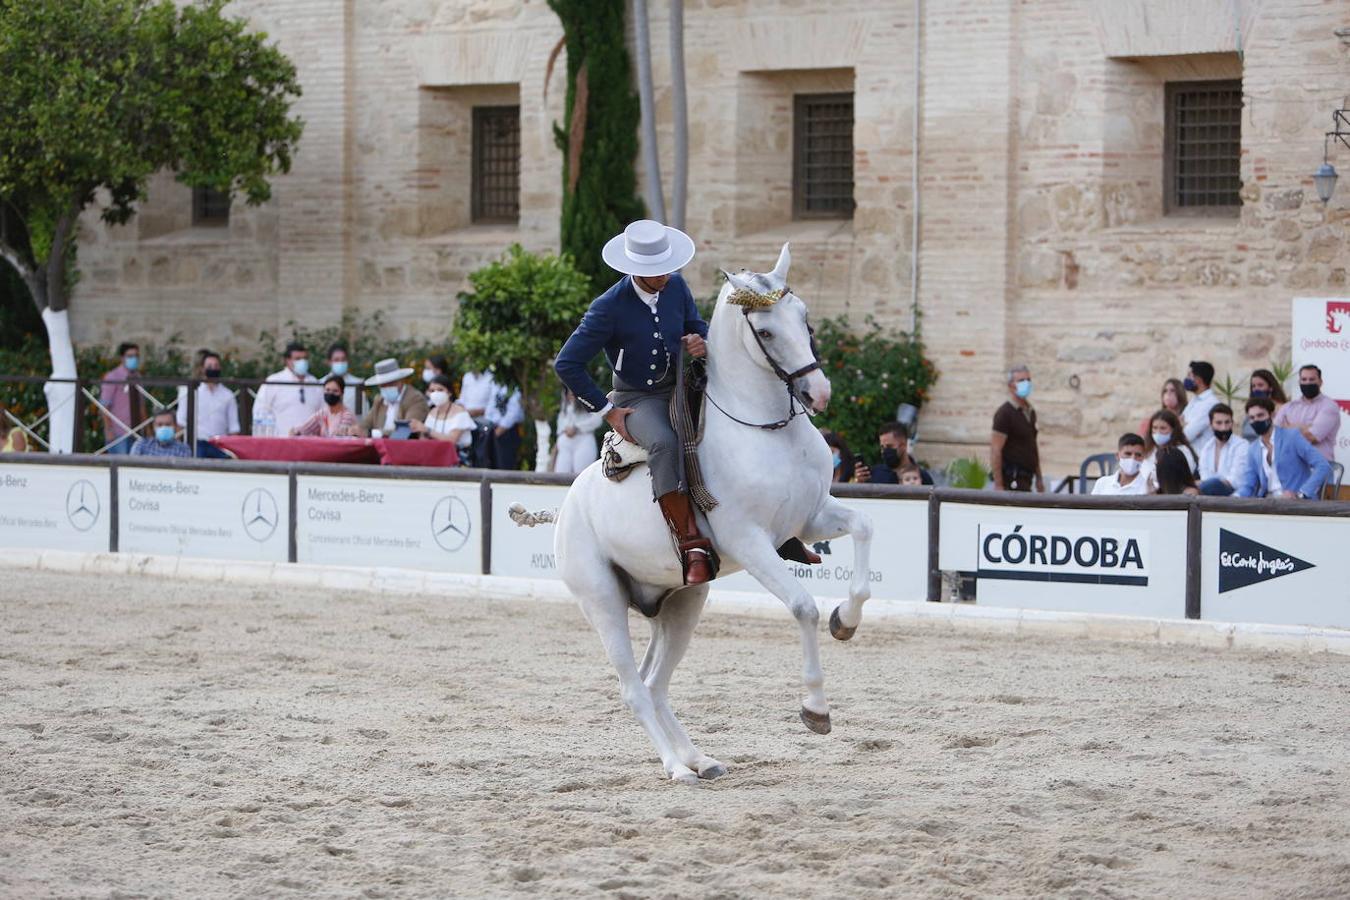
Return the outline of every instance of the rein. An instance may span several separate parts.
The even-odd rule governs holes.
[[[768,431],[780,430],[790,424],[798,415],[808,415],[805,407],[793,393],[792,382],[810,372],[821,368],[813,329],[808,325],[813,361],[791,373],[785,371],[768,351],[753,324],[748,322],[748,315],[753,310],[742,306],[742,310],[756,342],[775,375],[786,387],[789,404],[788,417],[766,424],[747,422],[731,414],[717,403],[713,398],[710,391],[705,391],[705,398],[722,414],[736,423],[746,426]]]

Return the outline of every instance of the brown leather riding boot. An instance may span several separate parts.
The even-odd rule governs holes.
[[[683,568],[684,584],[689,585],[703,584],[713,579],[710,555],[711,543],[700,534],[696,517],[688,497],[680,491],[672,491],[658,498],[658,503],[665,519],[677,543]]]

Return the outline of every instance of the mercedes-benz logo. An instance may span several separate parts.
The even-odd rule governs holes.
[[[101,510],[101,504],[98,491],[90,481],[81,479],[72,484],[68,492],[65,509],[69,523],[78,531],[84,532],[89,530],[97,523]]]
[[[244,530],[249,537],[259,543],[265,542],[276,530],[279,520],[278,508],[275,500],[270,492],[262,488],[255,488],[246,495],[243,502],[241,516]]]
[[[457,551],[467,543],[471,532],[471,522],[469,510],[464,501],[455,495],[447,495],[439,500],[433,508],[431,519],[431,530],[433,538],[437,545],[447,552]]]

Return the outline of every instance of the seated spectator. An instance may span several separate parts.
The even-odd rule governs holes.
[[[366,387],[379,387],[379,395],[361,421],[362,433],[374,436],[390,435],[395,431],[398,421],[425,420],[429,409],[426,396],[408,383],[408,379],[413,373],[412,368],[400,368],[396,359],[389,358],[376,362],[374,374],[365,381]]]
[[[241,431],[237,401],[233,391],[219,383],[222,375],[222,357],[213,351],[204,349],[199,352],[197,363],[192,372],[192,378],[199,381],[195,396],[195,455],[201,458],[224,459],[229,456],[211,443],[209,439],[224,435],[238,435]],[[186,432],[188,417],[188,387],[179,387],[176,419],[178,427]]]
[[[1194,450],[1187,439],[1178,417],[1170,411],[1164,409],[1156,412],[1150,420],[1146,442],[1146,452],[1145,459],[1156,467],[1158,447],[1170,446],[1178,448],[1189,461],[1193,473],[1198,470],[1198,460]]]
[[[854,480],[860,483],[873,483],[900,484],[899,471],[904,466],[913,465],[917,467],[917,463],[908,452],[908,443],[909,437],[907,428],[901,422],[888,422],[878,430],[881,460],[879,465],[869,467],[860,459],[855,462],[854,473]],[[933,485],[933,480],[931,474],[920,468],[922,484]]]
[[[153,437],[143,437],[137,440],[129,454],[134,456],[177,457],[191,458],[192,454],[191,449],[184,443],[176,439],[176,426],[175,413],[169,409],[163,409],[155,413],[152,420]]]
[[[1200,493],[1191,464],[1191,459],[1182,452],[1182,448],[1178,446],[1168,446],[1159,448],[1154,476],[1157,486],[1157,493],[1164,495],[1196,495]]]
[[[338,438],[361,437],[361,430],[353,412],[345,406],[344,396],[347,385],[343,376],[331,373],[322,381],[322,399],[325,407],[317,412],[302,424],[291,429],[290,436],[334,437]]]
[[[1253,371],[1249,381],[1249,397],[1254,398],[1268,397],[1274,402],[1276,414],[1289,401],[1282,385],[1273,373],[1266,369],[1258,369]],[[1244,419],[1242,437],[1249,442],[1257,439],[1256,433],[1252,430],[1250,422]]]
[[[1179,420],[1186,403],[1186,391],[1182,381],[1176,378],[1168,378],[1163,384],[1160,394],[1160,408],[1172,412]],[[1142,437],[1147,438],[1149,434],[1151,417],[1141,423],[1138,432]]]
[[[1333,460],[1340,424],[1340,408],[1335,401],[1322,392],[1322,372],[1318,366],[1309,364],[1299,368],[1299,385],[1301,396],[1289,402],[1276,412],[1274,419],[1277,428],[1296,428],[1329,462]]]
[[[429,386],[436,376],[444,376],[451,384],[451,389],[453,393],[453,381],[447,357],[441,354],[433,354],[425,359],[422,374],[422,380]]]
[[[900,486],[910,486],[917,487],[923,485],[921,468],[917,465],[912,463],[903,466],[897,471]]]
[[[337,376],[344,380],[343,406],[355,416],[357,412],[358,394],[362,390],[363,380],[350,372],[350,357],[348,345],[341,341],[336,341],[328,349],[327,356],[328,374]]]
[[[1208,417],[1209,411],[1219,400],[1212,386],[1215,371],[1212,364],[1202,361],[1192,361],[1189,365],[1188,375],[1182,386],[1187,390],[1193,392],[1194,396],[1184,409],[1181,418],[1187,441],[1194,447],[1206,442],[1212,434]]]
[[[1235,493],[1241,497],[1276,497],[1317,499],[1331,472],[1330,464],[1296,428],[1275,428],[1273,420],[1273,402],[1268,398],[1252,398],[1246,404],[1247,416],[1259,438],[1249,445],[1247,469]]]
[[[571,390],[564,390],[561,406],[557,419],[557,433],[552,470],[556,472],[573,474],[581,472],[598,458],[598,442],[595,433],[605,419],[597,412],[592,412],[579,403]]]
[[[1225,404],[1219,403],[1212,407],[1209,413],[1212,435],[1199,449],[1199,466],[1200,490],[1202,494],[1212,496],[1227,496],[1232,494],[1241,480],[1247,464],[1248,441],[1233,434],[1234,418],[1232,409]]]
[[[1152,468],[1144,466],[1145,440],[1136,433],[1127,433],[1118,440],[1117,469],[1114,473],[1098,478],[1093,485],[1092,494],[1100,496],[1135,495],[1145,495],[1157,491],[1152,476]]]
[[[26,436],[23,429],[13,424],[9,418],[6,406],[0,402],[0,453],[15,453],[26,452],[29,448]]]
[[[411,420],[409,424],[412,432],[424,438],[454,443],[461,454],[461,462],[465,462],[464,453],[471,445],[475,424],[462,405],[452,401],[451,383],[448,377],[436,374],[431,380],[426,391],[429,410],[424,421]]]
[[[846,442],[835,432],[821,428],[821,433],[827,445],[832,450],[832,482],[847,482],[852,479],[855,469],[855,460]]]

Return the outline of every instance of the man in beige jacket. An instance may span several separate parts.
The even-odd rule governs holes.
[[[366,379],[365,386],[379,388],[379,395],[362,418],[361,427],[364,434],[374,436],[375,431],[387,437],[394,432],[397,422],[412,420],[425,421],[429,407],[426,396],[408,383],[408,378],[414,373],[412,368],[400,368],[397,361],[391,358],[376,362],[374,375]]]

